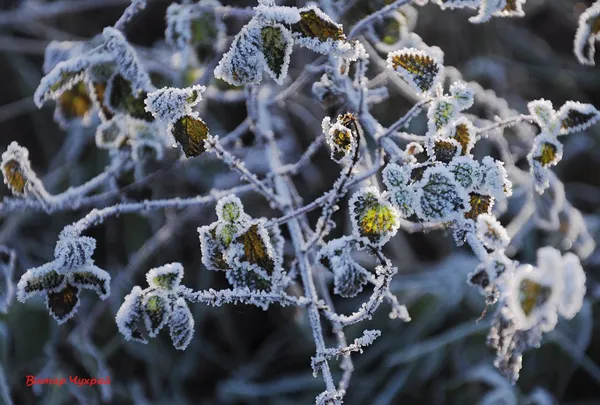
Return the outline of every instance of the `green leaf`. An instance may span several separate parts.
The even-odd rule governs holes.
[[[158,292],[154,292],[146,295],[143,301],[142,308],[144,315],[145,323],[150,337],[155,337],[166,322],[168,317],[168,302],[166,296]]]
[[[329,39],[334,40],[346,40],[341,26],[328,19],[322,12],[317,13],[317,9],[313,8],[308,9],[300,12],[301,20],[291,26],[292,31],[308,38],[316,38],[323,43]]]
[[[76,271],[69,274],[70,278],[70,283],[77,287],[84,289],[89,289],[95,291],[102,300],[108,297],[110,290],[110,277],[107,272],[91,265],[87,270]]]
[[[54,270],[43,271],[38,274],[34,271],[31,270],[24,274],[19,284],[24,283],[23,290],[27,295],[31,295],[45,291],[50,291],[60,287],[63,283],[65,279],[65,275],[59,273]]]
[[[275,263],[268,250],[268,246],[269,242],[260,231],[262,227],[259,229],[259,224],[252,224],[249,229],[237,238],[236,242],[243,244],[243,255],[240,259],[240,261],[257,265],[266,271],[270,275],[272,274],[275,267]]]
[[[280,24],[272,26],[266,26],[261,29],[262,49],[268,69],[267,71],[273,78],[276,82],[280,83],[286,75],[292,49],[292,37],[290,32]]]
[[[110,88],[109,106],[115,111],[122,112],[130,115],[130,116],[148,121],[153,121],[154,119],[150,113],[145,110],[145,105],[144,100],[146,99],[147,93],[143,92],[136,97],[132,94],[132,87],[130,82],[123,78],[120,74],[116,74],[111,79],[108,84]]]
[[[204,141],[208,138],[209,132],[207,125],[200,119],[187,115],[180,118],[173,124],[172,133],[176,141],[181,145],[186,157],[193,157],[198,156],[205,152]]]

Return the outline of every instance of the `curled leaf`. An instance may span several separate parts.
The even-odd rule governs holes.
[[[578,27],[574,41],[574,52],[579,62],[584,65],[595,65],[595,43],[600,37],[600,2],[596,2],[579,17]]]
[[[567,134],[575,132],[583,131],[597,122],[600,118],[600,113],[593,105],[570,101],[567,101],[557,113],[557,117],[560,123],[560,134]]]

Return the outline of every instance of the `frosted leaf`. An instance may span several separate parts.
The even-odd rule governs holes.
[[[464,214],[465,219],[477,220],[478,217],[483,214],[490,214],[495,201],[493,197],[489,195],[481,194],[474,192],[469,192],[469,198],[470,210]]]
[[[347,164],[351,164],[354,158],[356,150],[359,141],[357,131],[353,130],[358,124],[357,119],[353,114],[339,115],[336,123],[330,125],[330,117],[325,117],[322,123],[323,130],[326,135],[326,140],[331,150],[331,159],[338,163]]]
[[[52,99],[56,100],[63,92],[70,89],[84,79],[86,69],[96,64],[111,63],[113,58],[110,54],[101,52],[95,52],[93,53],[84,55],[60,62],[45,76],[41,80],[39,85],[34,94],[34,100],[37,106],[41,107],[46,100]]]
[[[478,15],[469,18],[470,23],[483,23],[488,21],[494,16],[502,16],[502,11],[506,8],[509,1],[520,1],[518,0],[481,0],[479,7]]]
[[[533,176],[536,191],[541,194],[549,187],[549,180],[547,170],[558,163],[562,158],[563,145],[555,137],[546,133],[542,133],[535,138],[532,150],[527,157],[530,164],[530,170]]]
[[[165,38],[167,44],[180,51],[184,50],[188,47],[192,46],[205,45],[213,46],[221,40],[225,36],[226,28],[224,23],[221,18],[217,18],[213,10],[207,10],[221,5],[217,0],[202,0],[193,4],[179,4],[173,3],[167,8]]]
[[[146,93],[142,92],[138,95],[133,95],[131,83],[119,74],[116,74],[111,77],[107,83],[104,98],[106,103],[106,107],[110,109],[112,113],[122,113],[127,114],[135,118],[151,121],[154,119],[151,114],[146,111],[144,101],[146,97]]]
[[[335,239],[327,243],[319,252],[318,259],[321,264],[333,273],[334,277],[334,293],[344,297],[353,297],[360,293],[367,282],[367,276],[368,272],[353,259],[350,254],[350,245],[351,241],[346,237]]]
[[[93,107],[93,102],[90,96],[88,87],[85,82],[81,81],[69,89],[62,92],[56,101],[56,106],[54,116],[54,120],[63,128],[67,128],[74,122],[82,123],[84,125],[89,125],[91,112]]]
[[[10,189],[12,193],[16,196],[24,197],[35,191],[36,184],[39,180],[31,168],[29,160],[29,154],[28,150],[17,143],[13,141],[2,155],[1,167],[3,175],[4,182]]]
[[[38,267],[27,270],[21,277],[17,285],[17,297],[18,301],[23,303],[32,296],[40,294],[44,294],[49,291],[56,291],[62,289],[66,284],[66,276],[58,272],[59,266],[52,262],[50,262]]]
[[[134,96],[138,96],[143,92],[147,92],[153,89],[150,79],[147,73],[141,65],[135,51],[120,31],[111,27],[106,27],[103,31],[103,36],[105,39],[105,46],[108,51],[113,57],[121,76],[131,84],[131,88]]]
[[[505,228],[501,224],[494,216],[487,214],[482,214],[477,217],[476,228],[478,239],[488,248],[492,250],[498,250],[506,248],[510,241],[510,239]]]
[[[454,9],[469,8],[476,9],[482,1],[480,0],[432,0],[433,3],[439,5],[442,10],[449,9]]]
[[[201,94],[207,89],[203,86],[199,85],[195,85],[184,89],[164,87],[156,91],[149,93],[144,101],[145,105],[145,110],[152,114],[154,118],[167,122],[172,121],[184,115],[193,113],[193,107],[197,105],[202,99]]]
[[[410,179],[411,170],[408,165],[400,166],[395,163],[389,163],[382,172],[383,182],[387,187],[391,202],[396,207],[403,218],[407,218],[414,214],[415,194],[414,188],[409,185],[411,178]]]
[[[168,126],[168,132],[181,146],[186,157],[195,157],[200,155],[206,151],[205,142],[209,136],[209,131],[208,127],[203,120],[199,117],[197,113],[193,111],[193,113],[180,117]]]
[[[185,350],[189,344],[193,336],[195,323],[192,315],[186,303],[183,298],[178,298],[174,303],[168,321],[169,331],[174,347],[178,350]]]
[[[574,253],[567,253],[562,257],[563,279],[563,285],[560,299],[558,303],[558,310],[560,314],[567,319],[571,319],[582,309],[583,301],[586,291],[586,275],[581,265],[579,258]]]
[[[434,88],[440,83],[443,75],[443,66],[439,60],[434,56],[430,55],[423,51],[412,48],[406,48],[401,50],[388,53],[387,64],[388,68],[395,70],[411,87],[416,93],[424,96],[429,95]]]
[[[100,124],[96,129],[96,146],[103,149],[116,149],[121,147],[127,139],[127,134],[123,124],[126,116],[120,115],[116,115],[110,119]]]
[[[98,112],[100,118],[102,122],[109,120],[114,116],[111,110],[108,106],[105,98],[106,88],[106,84],[110,75],[106,80],[106,82],[102,81],[102,82],[91,80],[88,86],[89,96]]]
[[[200,240],[202,257],[202,262],[207,269],[215,271],[224,270],[228,270],[230,267],[225,260],[224,256],[225,248],[222,242],[217,238],[216,229],[219,223],[214,223],[210,225],[198,228]]]
[[[146,280],[149,286],[155,288],[159,288],[171,291],[175,290],[180,284],[184,274],[183,266],[179,263],[171,263],[149,270],[146,274]]]
[[[429,168],[423,173],[423,178],[414,185],[416,190],[416,204],[415,211],[418,217],[426,221],[445,222],[449,222],[454,220],[461,216],[463,212],[469,209],[469,200],[467,192],[457,182],[451,172],[446,168],[437,166]]]
[[[156,290],[144,294],[141,306],[146,328],[150,337],[155,337],[166,323],[170,314],[169,298],[162,290]]]
[[[567,134],[575,132],[584,131],[600,119],[600,113],[593,105],[570,101],[567,101],[560,109],[557,113],[557,116],[560,123],[560,134]]]
[[[56,291],[49,291],[46,296],[46,306],[50,313],[59,324],[62,324],[75,315],[80,305],[79,290],[80,289],[68,283],[61,289]]]
[[[349,202],[350,212],[354,235],[358,238],[365,238],[371,243],[382,247],[391,238],[395,235],[399,227],[399,213],[387,200],[386,194],[381,195],[376,187],[366,187],[354,193]]]
[[[446,96],[443,96],[435,99],[429,106],[427,115],[428,119],[428,133],[433,134],[441,131],[457,118],[459,113],[459,109],[454,98]]]
[[[579,18],[578,27],[574,41],[574,52],[579,62],[584,65],[595,65],[595,43],[600,37],[600,2],[597,1],[583,13]]]
[[[447,128],[446,135],[460,143],[461,147],[461,155],[469,155],[476,142],[476,132],[475,128],[470,120],[463,116],[462,116],[457,119]]]
[[[360,293],[367,282],[366,275],[366,269],[363,268],[348,255],[344,255],[340,256],[335,256],[330,259],[331,267],[334,273],[334,293],[347,298],[353,297]]]
[[[228,249],[226,260],[234,271],[228,272],[228,277],[235,277],[234,281],[239,282],[250,282],[255,289],[264,290],[270,288],[270,277],[276,272],[281,273],[281,268],[280,258],[276,257],[267,232],[264,226],[264,220],[251,221],[248,226],[241,230],[239,234],[231,244]],[[244,287],[240,285],[236,287]]]
[[[287,74],[294,42],[290,31],[281,24],[274,24],[272,25],[267,25],[261,28],[262,50],[265,61],[265,70],[273,79],[278,84],[282,84]]]
[[[395,188],[402,188],[407,186],[411,179],[411,171],[410,167],[406,166],[401,166],[395,163],[388,163],[382,172],[383,181],[388,189]]]
[[[453,139],[442,136],[428,136],[426,143],[426,148],[428,156],[434,161],[435,161],[447,164],[460,155],[462,151],[462,148],[459,142]]]
[[[134,286],[130,294],[126,295],[123,303],[116,314],[116,321],[119,331],[127,341],[131,340],[143,343],[147,343],[139,328],[142,322],[142,306],[143,290],[138,286]]]
[[[73,236],[62,233],[55,247],[54,253],[57,264],[66,269],[74,269],[79,268],[92,261],[90,260],[96,247],[96,240],[93,238],[85,236]]]
[[[16,255],[14,251],[3,246],[0,246],[0,313],[8,314],[8,309],[12,303],[15,293],[13,282],[13,276],[16,263]]]
[[[100,299],[105,300],[110,294],[110,275],[105,271],[91,264],[88,264],[68,274],[69,283],[74,286],[80,289],[87,289],[95,291],[98,295]]]
[[[299,22],[301,18],[300,14],[299,9],[295,7],[279,6],[272,4],[275,2],[271,2],[271,4],[264,3],[259,0],[259,5],[253,8],[257,14],[259,14],[263,17],[268,20],[277,21],[284,24],[289,25]]]
[[[469,192],[481,182],[481,172],[479,167],[479,163],[470,157],[466,156],[460,156],[453,159],[448,166],[448,168],[458,183]]]
[[[346,41],[346,36],[344,35],[342,25],[336,23],[326,14],[317,7],[311,5],[307,7],[299,9],[300,19],[299,21],[291,25],[291,30],[294,35],[295,42],[299,45],[310,49],[315,52],[327,55],[331,53],[346,59],[354,60],[358,57],[356,47]]]
[[[77,41],[50,41],[46,47],[44,53],[44,57],[43,70],[44,74],[48,73],[59,63],[67,60],[82,52],[84,47],[83,42]]]
[[[527,0],[506,0],[506,5],[501,9],[493,14],[493,16],[498,17],[523,17],[525,14],[523,10],[523,6]]]
[[[216,209],[216,213],[219,221],[231,223],[237,222],[239,223],[243,223],[250,220],[250,216],[245,213],[243,205],[241,201],[238,197],[233,194],[231,194],[222,198],[217,202]]]
[[[229,50],[220,61],[214,72],[215,78],[221,79],[235,86],[240,86],[248,84],[258,84],[262,79],[262,72],[265,67],[265,59],[262,52],[261,24],[256,19],[252,19],[236,36]]]
[[[482,176],[482,182],[479,189],[485,194],[488,194],[497,199],[502,199],[505,197],[510,197],[512,194],[512,184],[509,179],[503,162],[494,159],[489,156],[486,156],[481,160],[480,165]]]
[[[455,100],[457,106],[461,111],[469,108],[473,105],[474,101],[474,89],[467,84],[463,82],[454,82],[450,87],[450,93]]]
[[[556,304],[558,296],[552,276],[541,270],[530,265],[521,265],[516,269],[514,277],[509,280],[507,303],[516,323],[516,328],[520,330],[527,330],[535,326],[539,326],[542,331],[549,331],[553,329],[556,324],[557,320]]]
[[[528,109],[534,117],[536,122],[540,127],[544,131],[554,134],[559,129],[557,125],[557,117],[555,112],[553,108],[552,102],[544,99],[535,100],[528,103]]]

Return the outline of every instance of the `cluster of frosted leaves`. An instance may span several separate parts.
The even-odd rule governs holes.
[[[212,224],[203,226],[198,229],[201,245],[202,261],[207,269],[215,271],[224,271],[229,282],[235,288],[248,288],[252,290],[267,291],[275,291],[283,286],[285,276],[282,268],[283,240],[277,226],[267,228],[264,219],[253,219],[245,213],[241,201],[235,195],[230,195],[219,200],[216,209],[218,220]]]
[[[348,113],[343,115],[338,116],[336,122],[332,124],[330,117],[325,117],[322,122],[322,130],[326,137],[326,141],[331,151],[331,159],[336,162],[345,165],[350,164],[356,159],[362,130],[357,118],[354,114]]]
[[[201,94],[205,91],[205,86],[196,85],[191,87],[181,89],[165,87],[148,94],[145,100],[145,108],[147,112],[151,113],[153,117],[162,122],[167,126],[167,132],[171,138],[181,146],[186,157],[195,157],[200,155],[206,150],[205,146],[205,142],[209,137],[209,132],[208,127],[193,108],[202,100]]]
[[[17,298],[20,302],[24,302],[33,296],[38,295],[45,295],[46,305],[51,314],[60,325],[74,316],[80,304],[79,294],[82,289],[94,290],[103,301],[110,295],[110,275],[105,271],[95,266],[92,257],[97,242],[92,238],[78,235],[66,228],[61,234],[55,248],[55,260],[38,267],[27,270],[22,276],[17,285]]]
[[[463,8],[478,9],[478,14],[468,19],[473,23],[483,23],[488,21],[493,17],[524,17],[523,6],[527,0],[432,0],[432,2],[438,5],[443,9],[459,9]]]
[[[282,84],[287,74],[294,43],[325,55],[333,53],[349,59],[356,59],[355,50],[351,44],[347,42],[341,25],[336,23],[320,9],[314,6],[302,8],[275,6],[270,2],[262,1],[255,9],[257,14],[242,29],[235,37],[230,49],[222,58],[214,73],[216,77],[236,86],[261,83],[264,71],[278,84]]]
[[[353,259],[351,255],[351,249],[355,244],[353,238],[346,236],[329,242],[319,251],[318,258],[319,262],[326,268],[333,273],[334,279],[334,293],[346,298],[353,297],[360,293],[367,282],[369,272]]]
[[[48,100],[56,101],[55,120],[64,127],[74,122],[85,124],[89,123],[92,111],[97,110],[102,120],[108,120],[116,113],[127,114],[133,117],[150,121],[154,118],[144,110],[144,101],[146,93],[154,89],[148,74],[143,67],[135,51],[120,31],[107,26],[101,34],[86,42],[52,42],[46,51],[44,65],[45,74],[34,94],[34,101],[39,108]]]
[[[352,224],[354,239],[363,241],[366,245],[377,246],[382,246],[390,240],[396,233],[400,224],[400,214],[396,208],[390,201],[390,196],[387,192],[382,193],[375,187],[366,187],[354,193],[349,202],[350,214]]]
[[[511,277],[506,280],[505,287],[501,293],[502,308],[495,321],[488,337],[488,345],[495,349],[497,355],[495,364],[503,374],[513,381],[517,379],[521,367],[522,353],[527,348],[537,346],[543,333],[551,331],[556,326],[558,315],[571,320],[581,309],[585,292],[586,275],[577,256],[569,252],[561,256],[559,251],[551,247],[544,247],[537,251],[537,266],[524,264],[517,267]]]
[[[115,150],[121,150],[124,148],[130,148],[133,161],[140,161],[149,157],[155,160],[160,160],[163,158],[165,151],[169,146],[168,138],[162,134],[164,133],[163,127],[157,121],[151,122],[139,119],[127,115],[115,114],[111,119],[100,124],[96,130],[96,144],[100,149]]]
[[[7,313],[9,307],[12,303],[15,294],[13,282],[13,278],[16,262],[16,252],[4,246],[0,246],[0,313]]]
[[[600,1],[596,1],[593,5],[580,15],[579,20],[578,27],[574,41],[574,53],[580,63],[584,65],[595,65],[595,43],[600,37]]]
[[[600,119],[600,112],[592,105],[568,101],[556,112],[551,102],[547,100],[541,99],[532,101],[528,105],[528,109],[541,129],[541,133],[536,136],[532,149],[528,155],[528,160],[530,164],[530,170],[533,176],[536,190],[541,194],[549,187],[548,170],[562,159],[563,146],[557,137],[577,132],[584,131]]]
[[[32,169],[30,163],[28,150],[17,143],[13,141],[2,155],[2,159],[0,165],[2,172],[4,182],[15,196],[20,197],[39,197],[39,190],[41,183]]]
[[[157,336],[162,328],[167,325],[174,348],[184,351],[193,337],[194,329],[194,320],[186,302],[179,294],[180,285],[184,272],[181,263],[171,263],[149,270],[145,277],[149,286],[143,290],[136,285],[126,297],[116,315],[116,323],[121,334],[128,340],[144,343],[148,342],[147,337],[152,338]]]
[[[215,15],[214,9],[222,4],[215,0],[203,0],[192,4],[181,4],[173,3],[167,8],[166,17],[165,41],[174,49],[181,51],[191,48],[198,52],[214,48],[217,44],[225,38],[226,34],[226,27],[222,19]]]

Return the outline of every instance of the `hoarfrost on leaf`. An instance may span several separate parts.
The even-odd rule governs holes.
[[[395,235],[399,227],[399,214],[395,207],[389,203],[385,194],[381,196],[378,188],[370,186],[362,189],[354,193],[349,203],[351,219],[353,227],[353,231],[357,239],[366,238],[371,244],[382,246],[391,238]]]
[[[178,350],[185,350],[189,344],[193,336],[195,322],[187,304],[183,298],[178,298],[173,304],[173,308],[171,311],[168,322],[170,336],[174,346]]]
[[[600,2],[596,1],[593,5],[586,10],[579,18],[578,27],[574,41],[574,52],[579,62],[584,65],[595,65],[595,43],[600,37]]]
[[[387,66],[398,73],[411,87],[416,93],[427,97],[436,87],[441,81],[443,74],[443,65],[436,57],[425,52],[414,48],[406,48],[401,50],[390,52],[387,57]]]
[[[159,288],[167,290],[175,290],[179,285],[183,277],[183,266],[179,263],[170,263],[150,270],[146,274],[146,281],[150,287]]]
[[[103,32],[106,48],[112,55],[122,77],[130,83],[134,96],[138,96],[142,92],[152,91],[153,89],[150,79],[146,70],[142,67],[135,51],[120,31],[111,27],[106,27]]]
[[[120,333],[124,336],[125,340],[131,340],[143,343],[147,343],[147,340],[143,336],[139,328],[142,322],[142,306],[143,290],[138,286],[134,286],[130,294],[126,295],[123,303],[116,314],[116,322]]]
[[[184,89],[165,87],[148,94],[144,101],[146,111],[150,112],[155,118],[166,122],[172,121],[184,115],[193,113],[193,107],[197,105],[202,99],[201,94],[207,89],[203,86],[199,85],[195,85]]]
[[[487,214],[482,214],[477,217],[476,228],[478,237],[483,243],[487,247],[492,250],[500,250],[505,248],[509,245],[510,239],[506,230],[494,216]]]
[[[459,109],[456,99],[448,96],[443,96],[435,99],[429,106],[427,115],[428,119],[428,134],[432,135],[443,130],[453,121],[458,117]]]
[[[600,112],[592,105],[571,101],[567,101],[560,109],[557,113],[557,117],[560,123],[560,134],[566,134],[583,131],[585,130],[597,122],[600,118]]]
[[[455,179],[451,172],[445,167],[436,166],[427,169],[423,175],[423,178],[415,184],[416,194],[416,204],[415,211],[418,217],[426,221],[439,222],[450,222],[459,218],[466,211],[470,209],[469,197],[466,191]]]

